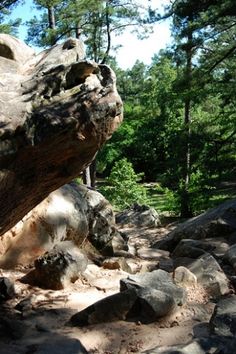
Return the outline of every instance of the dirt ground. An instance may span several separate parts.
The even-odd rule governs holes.
[[[210,302],[203,288],[198,286],[186,288],[188,295],[187,304],[178,308],[175,313],[154,323],[144,324],[138,322],[131,322],[121,321],[91,325],[81,328],[68,326],[68,321],[72,315],[100,299],[119,291],[119,280],[129,275],[120,269],[105,269],[90,263],[83,276],[68,288],[60,291],[45,290],[24,284],[18,280],[29,270],[21,269],[14,271],[1,271],[1,275],[8,277],[14,281],[17,295],[14,299],[7,302],[4,307],[11,315],[13,319],[19,320],[24,331],[23,336],[17,334],[19,328],[13,326],[13,332],[16,331],[15,335],[0,335],[0,354],[7,354],[20,353],[29,354],[35,352],[24,349],[41,343],[49,338],[59,336],[69,341],[73,338],[78,338],[90,354],[118,354],[139,353],[157,346],[162,346],[186,343],[194,336],[207,335],[209,330],[207,324],[214,308],[214,304]],[[145,250],[148,250],[151,243],[164,235],[170,229],[138,229],[128,228],[124,230],[130,237],[130,247],[136,247],[138,256],[130,260],[130,265],[140,271],[145,271],[148,262],[155,263],[155,253],[150,260],[150,254],[145,255]],[[13,308],[25,298],[25,303],[17,310]]]

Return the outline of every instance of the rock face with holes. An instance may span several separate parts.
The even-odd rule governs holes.
[[[122,102],[117,92],[115,75],[109,67],[85,60],[83,46],[79,40],[69,38],[65,43],[57,45],[37,55],[27,46],[17,39],[1,33],[0,38],[0,195],[0,234],[4,233],[19,221],[51,192],[76,177],[92,161],[98,150],[102,145],[112,134],[122,120]]]

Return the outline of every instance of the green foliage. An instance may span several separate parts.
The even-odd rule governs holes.
[[[66,1],[60,0],[34,0],[35,5],[41,12],[37,18],[30,19],[27,23],[29,28],[27,41],[32,44],[42,47],[46,47],[56,43],[60,40],[69,37],[82,38],[86,46],[87,53],[87,57],[98,62],[106,63],[109,60],[111,47],[115,50],[112,41],[112,34],[119,35],[124,32],[125,28],[130,27],[137,30],[139,34],[146,33],[147,25],[145,26],[142,18],[143,8],[139,3],[134,0],[107,0],[103,1],[91,0],[70,0]],[[51,22],[53,16],[54,22]]]
[[[4,33],[13,35],[17,35],[18,31],[18,29],[21,23],[21,19],[9,20],[8,19],[9,15],[11,14],[11,10],[14,5],[18,2],[19,4],[19,0],[18,1],[16,0],[6,0],[0,3],[0,33]]]
[[[145,204],[146,200],[146,192],[143,186],[139,183],[142,177],[142,174],[136,174],[131,164],[125,157],[115,163],[112,169],[109,177],[107,178],[108,186],[104,187],[101,187],[100,191],[115,207],[119,209],[123,209],[135,203]]]

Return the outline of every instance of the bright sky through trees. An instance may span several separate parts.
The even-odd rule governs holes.
[[[151,59],[153,55],[159,51],[160,49],[165,48],[167,44],[170,40],[170,31],[168,22],[163,22],[154,26],[153,33],[149,35],[147,39],[141,40],[137,39],[137,36],[127,31],[126,33],[118,37],[114,37],[112,40],[114,45],[121,45],[121,47],[116,54],[116,58],[120,67],[124,68],[124,69],[132,67],[137,60],[142,61],[147,64],[151,63]],[[27,29],[24,23],[35,15],[37,14],[37,10],[33,7],[33,0],[25,0],[24,4],[16,7],[12,13],[11,18],[22,18],[22,24],[19,29],[19,37],[23,40],[25,40],[27,32]],[[157,8],[161,8],[161,6],[169,4],[169,0],[151,0],[152,5]],[[144,4],[143,0],[141,3]]]

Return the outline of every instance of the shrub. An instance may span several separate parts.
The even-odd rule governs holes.
[[[138,183],[142,180],[142,174],[136,174],[131,163],[125,158],[123,158],[115,163],[111,171],[110,176],[106,180],[108,183],[108,185],[100,188],[101,193],[118,209],[123,209],[135,203],[145,204],[146,200],[146,191],[144,187]]]

